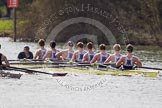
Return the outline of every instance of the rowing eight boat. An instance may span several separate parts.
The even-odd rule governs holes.
[[[144,76],[145,77],[157,77],[159,73],[159,71],[149,70],[143,70],[139,69],[135,70],[123,70],[123,71],[121,70],[109,68],[105,69],[101,69],[85,68],[75,67],[73,68],[69,67],[66,67],[62,68],[46,68],[50,71],[64,72],[68,72],[81,73],[86,73],[100,75],[110,75],[125,76],[140,75]]]
[[[28,65],[21,64],[17,65],[13,65],[18,67],[33,68],[38,70],[42,70],[42,69],[47,71],[48,72],[52,72],[61,73],[65,72],[69,73],[73,72],[71,73],[87,73],[99,75],[113,75],[124,76],[141,75],[145,77],[157,77],[159,75],[159,71],[155,70],[145,69],[127,70],[121,70],[114,68],[110,67],[104,68],[96,68],[84,65],[74,65],[76,64],[72,65],[71,64],[69,65],[65,65],[67,64],[63,65],[62,64],[56,65],[43,64],[41,65],[32,65],[34,64]]]

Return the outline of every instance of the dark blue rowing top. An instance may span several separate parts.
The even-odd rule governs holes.
[[[33,53],[31,52],[29,52],[26,56],[25,52],[21,52],[19,53],[17,58],[20,59],[25,59],[23,58],[29,59],[33,59]]]

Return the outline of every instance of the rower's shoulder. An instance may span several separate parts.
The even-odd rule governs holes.
[[[109,54],[109,57],[114,57],[116,55],[112,54]]]
[[[52,53],[52,50],[47,50],[46,54],[47,53]]]
[[[73,54],[76,54],[80,51],[77,50],[73,52],[75,53]]]
[[[97,53],[93,56],[97,57],[100,56],[100,53]]]
[[[45,51],[49,51],[45,48],[41,49],[37,49],[36,52],[41,52],[42,50]]]
[[[126,55],[121,55],[120,59],[125,59],[126,57]]]
[[[40,53],[41,51],[41,49],[37,49],[36,52],[36,53]]]
[[[84,56],[88,56],[88,52],[87,51],[84,55]]]
[[[65,53],[66,53],[70,50],[67,49],[65,50],[59,51]]]
[[[87,53],[87,51],[85,50],[82,51],[85,53]]]
[[[20,54],[19,55],[25,54],[26,53],[22,51],[18,53]]]
[[[58,51],[58,53],[68,53],[68,50],[61,50],[63,51]]]
[[[133,56],[134,61],[135,60],[139,60],[140,59],[136,56]]]
[[[0,55],[1,55],[2,60],[6,59],[7,57],[1,53]]]

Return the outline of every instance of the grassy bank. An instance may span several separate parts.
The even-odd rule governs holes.
[[[9,33],[13,31],[13,20],[0,20],[0,32],[5,32]]]
[[[0,37],[2,33],[10,34],[9,35],[9,36],[12,35],[13,31],[13,20],[11,19],[3,19],[5,20],[1,19],[0,22]],[[27,21],[21,20],[17,20],[17,28],[27,23],[29,22]]]

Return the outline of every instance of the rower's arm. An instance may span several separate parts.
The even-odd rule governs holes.
[[[109,56],[108,57],[104,63],[109,63],[111,60],[112,56],[111,55]]]
[[[134,64],[138,65],[136,66],[138,67],[142,67],[142,64],[140,60],[138,59],[140,58],[135,57],[134,60]]]
[[[74,62],[76,59],[77,53],[76,51],[73,55],[71,60],[70,61]]]
[[[85,53],[83,57],[82,62],[84,62],[88,61],[88,53]]]
[[[90,62],[91,63],[93,63],[97,61],[97,58],[98,54],[96,54]]]
[[[2,56],[2,62],[3,60],[5,62],[5,66],[10,66],[9,62],[8,61],[6,56]]]
[[[62,53],[63,55],[63,51],[56,53],[56,56],[59,60],[63,60]]]
[[[39,53],[41,52],[37,51],[36,52],[34,58],[35,59],[37,59],[38,58],[40,54]]]
[[[50,51],[47,51],[47,52],[42,59],[43,60],[44,60],[49,57],[50,57]]]
[[[126,58],[122,57],[117,61],[116,66],[117,67],[118,67],[124,64],[124,59]]]

